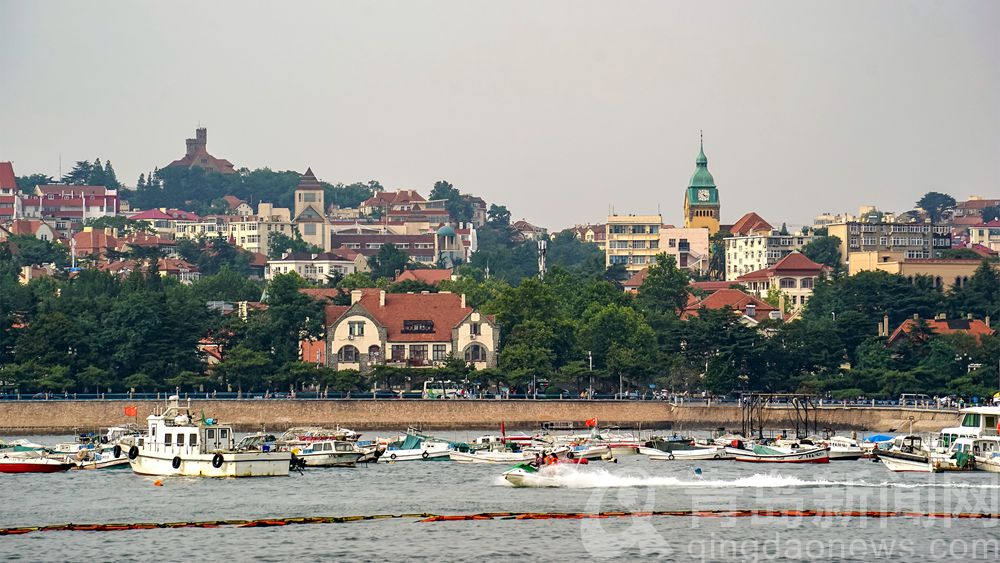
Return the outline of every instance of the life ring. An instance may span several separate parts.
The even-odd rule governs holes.
[[[120,457],[122,452],[121,445],[116,444],[113,449],[113,455],[116,459]]]
[[[674,454],[671,452],[669,452],[667,458],[669,460],[674,460],[675,458]]]
[[[575,453],[571,451],[567,453],[567,458],[572,460],[573,459],[575,458]]]
[[[715,453],[713,458],[716,459],[721,459],[722,455],[719,453]]]
[[[128,459],[133,460],[137,458],[139,454],[139,448],[134,445],[129,449],[128,454]]]
[[[224,459],[222,454],[216,453],[212,459],[212,466],[217,469],[221,467],[223,463]]]
[[[179,469],[181,464],[181,459],[179,456],[175,456],[173,459],[171,464],[174,469]]]
[[[424,451],[421,456],[423,460],[424,459],[425,460],[429,458],[429,453],[426,451]]]
[[[395,460],[397,457],[398,456],[394,453],[393,453],[389,456],[391,460]]]

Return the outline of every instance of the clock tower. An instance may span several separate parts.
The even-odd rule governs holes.
[[[689,228],[707,228],[711,236],[719,231],[720,219],[720,204],[717,188],[707,166],[707,158],[704,153],[702,140],[699,154],[696,160],[696,169],[685,192],[684,209],[684,227]]]

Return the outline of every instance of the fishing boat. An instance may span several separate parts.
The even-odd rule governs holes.
[[[235,446],[232,428],[211,419],[196,420],[191,416],[190,405],[182,409],[177,395],[169,397],[164,412],[151,414],[147,419],[147,434],[128,450],[128,456],[132,470],[137,474],[163,476],[251,477],[264,476],[288,476],[292,454],[263,447],[259,449],[240,449]]]
[[[45,457],[40,453],[29,454],[27,451],[17,455],[4,455],[0,456],[0,473],[54,473],[68,470],[74,467],[74,464],[58,459]]]
[[[918,436],[902,436],[894,439],[889,449],[878,448],[872,451],[887,469],[897,472],[932,472],[931,453],[923,447],[922,438]]]
[[[729,446],[725,448],[726,453],[732,456],[736,461],[745,462],[770,463],[826,463],[830,461],[828,447],[820,447],[780,448],[772,446],[754,445],[749,450],[742,446],[742,442],[738,442],[737,447]]]
[[[301,461],[304,466],[311,467],[354,467],[360,458],[366,454],[357,448],[353,442],[337,440],[320,440],[322,441],[302,442],[297,443],[293,442],[284,444],[281,448],[293,453]]]
[[[639,448],[639,453],[646,455],[648,459],[655,461],[675,461],[718,460],[729,460],[734,459],[732,455],[728,453],[724,447],[710,446],[706,447],[698,447],[687,449],[676,449],[668,451],[662,451],[657,449],[643,448]]]
[[[419,433],[413,429],[409,429],[403,441],[390,442],[377,460],[381,462],[428,461],[445,461],[450,460],[451,444]]]
[[[830,448],[829,457],[831,461],[848,461],[861,459],[865,454],[861,447],[855,439],[849,437],[839,436],[831,436],[820,443]]]
[[[98,448],[81,450],[76,454],[72,456],[65,456],[66,461],[74,464],[74,469],[83,470],[122,468],[129,466],[129,460],[127,456],[127,452],[122,450],[121,445],[117,444],[113,446],[106,446]]]

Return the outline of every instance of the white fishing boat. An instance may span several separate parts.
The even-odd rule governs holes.
[[[581,444],[574,446],[570,446],[570,450],[565,453],[566,457],[570,459],[578,459],[597,460],[603,457],[611,455],[611,449],[608,445],[600,444]]]
[[[725,448],[726,453],[732,456],[736,461],[745,462],[768,463],[826,463],[830,461],[828,447],[816,447],[782,448],[760,445],[755,445],[750,449],[729,446]]]
[[[301,461],[304,466],[311,467],[354,467],[364,453],[356,447],[354,442],[335,440],[320,440],[322,441],[302,442],[298,443],[292,442],[285,444],[282,448],[293,453]]]
[[[290,452],[272,451],[268,446],[259,450],[239,449],[235,447],[232,428],[208,419],[197,421],[192,418],[189,407],[182,408],[176,395],[170,397],[164,412],[151,414],[147,419],[147,436],[138,438],[137,444],[130,447],[128,454],[132,470],[137,474],[162,476],[253,477],[262,476],[288,476],[292,456]]]
[[[649,460],[658,461],[685,461],[708,460],[730,460],[734,457],[728,453],[724,447],[710,446],[712,447],[699,447],[687,449],[677,449],[669,451],[663,451],[652,448],[640,448],[639,453],[647,456]]]
[[[822,442],[823,446],[828,446],[830,449],[829,455],[830,461],[845,461],[861,459],[865,454],[861,447],[855,439],[849,437],[837,436],[831,436]]]
[[[403,440],[389,443],[377,461],[388,463],[410,461],[446,461],[450,459],[451,446],[449,442],[440,441],[418,433],[411,429]]]
[[[129,466],[129,460],[127,456],[127,452],[122,450],[121,445],[117,444],[113,446],[105,446],[93,449],[82,449],[76,455],[65,456],[66,461],[75,465],[74,469],[83,470],[108,469],[115,468],[124,468]]]
[[[932,472],[933,468],[930,451],[923,447],[922,439],[918,436],[902,436],[894,439],[889,450],[879,448],[872,451],[887,469],[897,472]]]

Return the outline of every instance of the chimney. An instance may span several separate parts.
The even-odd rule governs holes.
[[[970,321],[973,320],[973,316],[972,313],[967,313],[966,319]]]
[[[935,315],[935,320],[945,320],[946,318],[946,314],[942,312]]]
[[[463,292],[461,295],[461,308],[466,308],[466,296]]]
[[[915,321],[919,321],[920,319],[920,318],[919,314],[915,313],[913,315],[913,320]]]
[[[385,298],[386,294],[385,290],[380,290],[379,299],[379,303],[380,307],[385,307]]]
[[[990,316],[988,315],[984,317],[984,322],[987,328],[990,328]]]
[[[351,303],[352,305],[360,301],[364,292],[358,289],[356,289],[351,291]]]
[[[887,337],[889,336],[889,318],[887,314],[886,313],[883,317],[883,335]]]
[[[779,293],[779,302],[778,307],[781,314],[784,314],[785,310],[785,294],[783,293]]]

